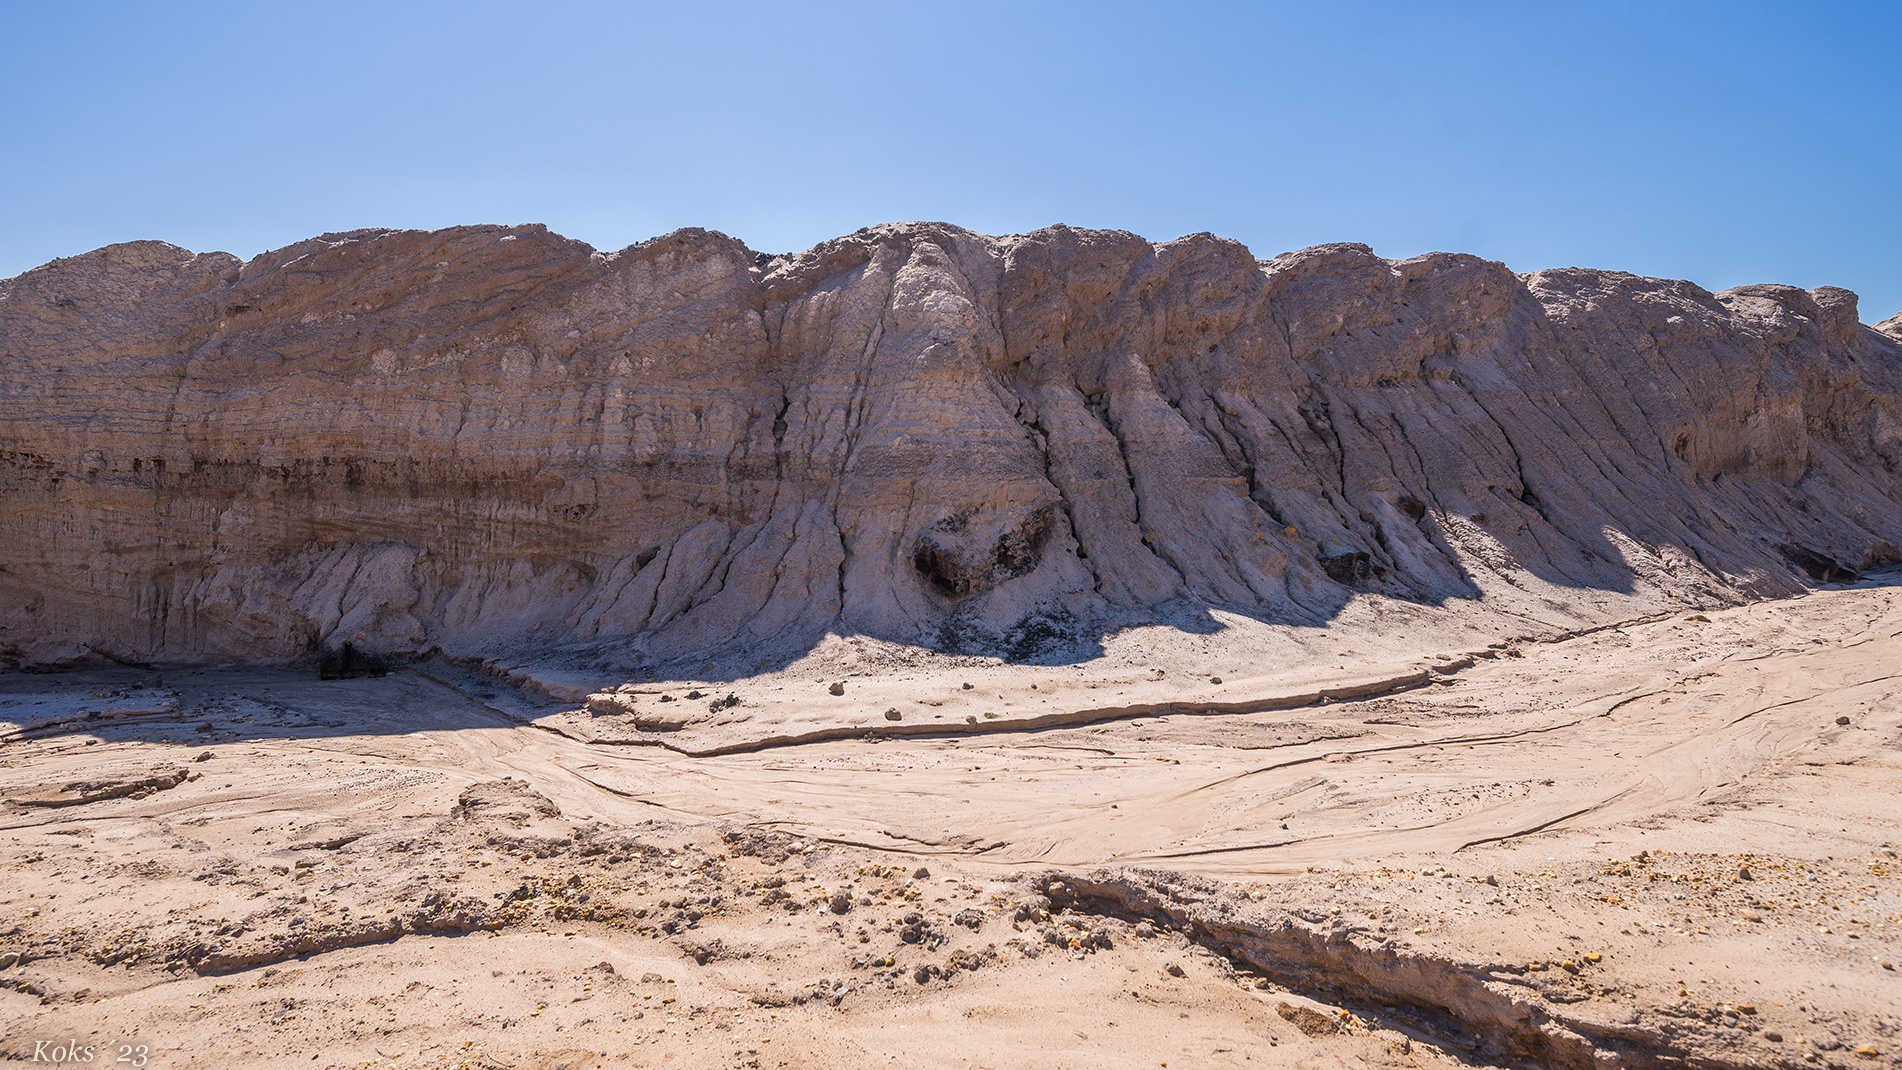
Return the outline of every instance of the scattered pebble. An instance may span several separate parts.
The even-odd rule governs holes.
[[[845,688],[843,681],[838,681],[829,685],[828,690],[829,693],[836,696],[844,694]]]

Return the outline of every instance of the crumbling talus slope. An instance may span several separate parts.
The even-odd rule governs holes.
[[[1392,263],[1355,244],[1318,247],[1260,262],[1239,244],[1203,234],[1167,243],[1061,227],[997,239],[934,223],[874,227],[790,257],[760,256],[727,236],[690,229],[609,254],[531,226],[327,235],[243,262],[150,241],[113,246],[0,281],[0,645],[9,664],[295,658],[313,653],[473,655],[574,643],[650,664],[736,648],[797,653],[828,630],[958,650],[1057,658],[1113,628],[1216,609],[1281,625],[1325,624],[1358,596],[1564,623],[1773,594],[1898,558],[1902,518],[1902,326],[1863,327],[1851,292],[1761,285],[1712,294],[1688,283],[1569,268],[1520,276],[1472,256],[1435,254]]]

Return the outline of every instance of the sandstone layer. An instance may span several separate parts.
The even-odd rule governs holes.
[[[1691,283],[1568,268],[1521,275],[1473,256],[1440,254],[1387,262],[1360,245],[1328,245],[1259,261],[1238,243],[1203,234],[1157,245],[1128,234],[1060,228],[996,238],[934,223],[874,227],[790,257],[759,254],[727,236],[691,229],[608,254],[533,226],[331,234],[245,261],[149,241],[107,247],[0,283],[0,649],[7,664],[264,662],[327,656],[333,669],[436,653],[479,659],[542,650],[603,671],[662,673],[705,662],[730,677],[792,663],[830,634],[1022,661],[1080,662],[1124,628],[1314,628],[1371,600],[1414,622],[1450,608],[1505,629],[1585,627],[1664,608],[1741,603],[1902,559],[1902,322],[1864,327],[1849,291],[1757,285],[1712,294]]]

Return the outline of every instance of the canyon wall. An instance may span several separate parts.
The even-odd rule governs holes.
[[[1519,275],[1473,256],[1440,254],[1387,262],[1360,245],[1326,245],[1259,261],[1238,243],[1203,234],[1157,245],[1128,234],[1060,228],[994,238],[935,223],[875,227],[792,256],[767,256],[721,234],[689,229],[609,254],[532,226],[331,234],[245,261],[149,241],[59,260],[0,284],[0,665],[254,661],[568,649],[653,666],[723,651],[792,656],[829,631],[1022,659],[1070,657],[1108,630],[1215,610],[1273,624],[1323,626],[1356,597],[1553,622],[1599,623],[1647,607],[1732,603],[1902,560],[1902,319],[1866,328],[1849,291],[1758,285],[1712,294],[1690,283],[1576,268]]]

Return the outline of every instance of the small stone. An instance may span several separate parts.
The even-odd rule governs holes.
[[[641,980],[642,983],[659,983],[663,981],[662,974],[651,972],[647,972],[642,975]]]
[[[1586,953],[1583,957],[1587,962],[1596,963],[1602,960],[1602,954],[1596,952]]]
[[[1747,866],[1743,866],[1739,868],[1737,875],[1738,879],[1744,881],[1754,881],[1754,875],[1752,870]]]
[[[1839,726],[1847,726],[1851,724],[1851,719],[1846,716],[1840,716],[1835,719],[1835,724]]]
[[[21,960],[21,953],[14,951],[8,951],[10,952],[0,953],[0,969],[9,969],[18,964]]]
[[[192,759],[193,762],[203,762],[209,760],[215,756],[213,751],[203,751],[195,755]]]
[[[1742,919],[1748,922],[1762,922],[1762,916],[1759,912],[1752,910],[1745,910],[1739,915]]]
[[[1185,971],[1178,963],[1170,962],[1165,967],[1165,972],[1171,976],[1180,978],[1185,976]]]
[[[853,906],[851,898],[842,892],[832,896],[828,904],[829,911],[834,914],[843,914],[849,912]]]
[[[897,708],[888,708],[883,715],[885,720],[892,721],[898,721],[902,720],[902,714]]]
[[[839,681],[829,685],[828,690],[829,694],[837,696],[844,694],[845,686],[843,682]]]
[[[1739,1004],[1736,1009],[1740,1014],[1753,1015],[1757,1013],[1757,1007],[1752,1004]]]
[[[1893,971],[1895,967],[1892,962],[1884,960],[1886,961],[1879,961],[1878,965],[1884,970]]]
[[[961,685],[962,690],[973,690],[974,685],[968,682],[966,682]]]
[[[1872,1059],[1878,1057],[1880,1053],[1879,1050],[1872,1045],[1864,1044],[1853,1049],[1853,1053],[1859,1057]]]
[[[1780,1043],[1784,1038],[1780,1032],[1772,1030],[1764,1030],[1760,1035],[1767,1041],[1775,1043]]]
[[[928,982],[931,977],[930,971],[926,965],[919,965],[913,970],[912,975],[914,982],[921,984]]]
[[[1293,1024],[1303,1033],[1311,1037],[1336,1034],[1340,1028],[1340,1021],[1307,1007],[1296,1007],[1285,1002],[1277,1003],[1276,1011],[1279,1016]]]
[[[1211,684],[1216,685],[1220,685],[1224,683],[1223,678],[1217,676],[1215,677],[1211,677]]]

